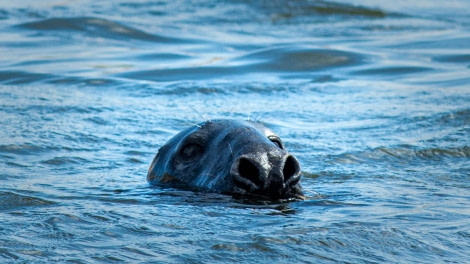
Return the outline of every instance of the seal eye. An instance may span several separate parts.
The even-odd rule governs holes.
[[[180,154],[185,158],[191,158],[198,155],[198,154],[202,152],[202,148],[200,145],[193,143],[189,143],[182,147],[181,151],[180,149]]]
[[[278,147],[281,149],[285,149],[284,148],[283,144],[279,137],[274,136],[271,136],[267,138],[272,142]]]

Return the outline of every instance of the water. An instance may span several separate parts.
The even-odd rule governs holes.
[[[9,263],[303,263],[466,263],[470,248],[470,32],[469,1],[447,1],[443,7],[441,1],[291,1],[176,1],[2,1],[0,10],[0,262]],[[179,130],[208,118],[259,119],[282,137],[286,146],[301,162],[303,174],[303,186],[309,200],[282,204],[256,204],[213,193],[150,186],[145,179],[148,167],[158,148]]]

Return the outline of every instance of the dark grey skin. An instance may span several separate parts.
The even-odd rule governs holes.
[[[300,166],[296,158],[288,153],[279,137],[270,130],[259,123],[248,121],[222,120],[213,120],[194,126],[182,131],[171,139],[162,147],[158,151],[149,169],[147,178],[150,183],[171,182],[183,183],[191,186],[204,188],[216,192],[237,195],[246,195],[274,200],[285,199],[304,199],[300,182]]]

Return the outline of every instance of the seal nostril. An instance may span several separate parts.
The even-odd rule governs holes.
[[[249,180],[253,182],[255,185],[260,186],[261,182],[259,178],[259,171],[257,167],[253,164],[253,162],[246,158],[240,158],[238,167],[238,171],[240,176]]]
[[[288,156],[285,162],[283,170],[284,180],[284,182],[288,182],[293,176],[298,176],[300,170],[300,166],[297,160],[292,156]],[[293,181],[296,181],[294,178]]]

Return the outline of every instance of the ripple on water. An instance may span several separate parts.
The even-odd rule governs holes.
[[[443,160],[447,158],[454,159],[466,159],[470,158],[470,147],[467,146],[443,149],[445,148],[428,148],[420,149],[414,146],[409,146],[403,145],[403,146],[394,148],[388,147],[379,147],[371,150],[351,153],[345,153],[334,156],[330,156],[333,158],[332,163],[338,162],[340,164],[363,163],[367,163],[371,161],[379,162],[383,161],[388,163],[392,161],[404,163],[412,163],[413,160],[436,161]]]
[[[363,18],[378,19],[394,15],[385,11],[380,9],[342,3],[322,1],[294,1],[296,2],[281,1],[275,0],[277,1],[263,1],[251,3],[253,6],[258,7],[259,12],[263,12],[269,14],[270,19],[275,25],[297,23],[305,21],[314,22],[322,22],[335,16],[346,18]]]
[[[356,65],[362,60],[360,55],[352,52],[330,49],[316,49],[311,47],[295,46],[287,46],[285,47],[277,47],[258,50],[227,60],[219,61],[213,64],[205,66],[198,66],[175,68],[167,68],[151,70],[135,71],[117,75],[120,77],[142,80],[165,81],[198,80],[217,79],[225,77],[234,77],[239,78],[243,75],[257,74],[262,73],[291,74],[298,75],[302,73],[310,75],[312,71],[334,67],[340,67]]]
[[[26,143],[22,144],[16,144],[0,145],[0,153],[10,153],[20,155],[33,155],[38,154],[44,152],[57,150],[60,148],[53,146],[41,146],[29,143]]]
[[[178,43],[182,41],[180,39],[155,35],[122,24],[111,20],[95,17],[64,17],[62,18],[51,18],[17,25],[17,27],[33,30],[48,31],[61,31],[67,34],[71,32],[81,32],[93,37],[105,38],[121,40],[138,40],[156,42],[167,42]]]
[[[6,71],[0,71],[0,83],[8,85],[14,85],[29,84],[33,83],[38,82],[60,85],[73,85],[80,84],[88,86],[105,86],[116,85],[119,83],[115,80],[106,78],[86,78],[74,76],[62,76],[54,74],[37,73],[24,71],[13,71],[10,70]]]
[[[356,53],[330,49],[315,49],[311,47],[293,46],[285,46],[265,49],[253,52],[234,59],[235,62],[246,62],[247,66],[244,67],[254,71],[279,72],[292,72],[311,71],[324,68],[333,67],[346,66],[356,64],[361,61],[361,56]]]
[[[41,163],[48,165],[57,166],[63,166],[67,164],[84,164],[90,161],[87,161],[89,160],[79,157],[69,157],[63,156],[61,157],[54,157],[54,158],[42,161]]]
[[[17,194],[18,193],[0,191],[0,211],[7,210],[18,209],[28,207],[38,207],[54,205],[55,202],[40,198],[29,195]]]
[[[33,83],[31,82],[41,81],[49,79],[56,77],[55,76],[51,74],[35,73],[26,72],[22,71],[0,71],[0,83],[7,84],[16,84],[14,85]]]
[[[464,64],[470,63],[470,55],[468,54],[457,54],[455,55],[439,55],[434,57],[434,60],[439,62],[456,63],[466,63]]]
[[[374,75],[372,76],[381,75],[386,75],[390,76],[395,77],[398,75],[407,74],[411,74],[418,73],[426,71],[430,71],[433,69],[428,67],[412,66],[404,66],[400,67],[394,66],[392,67],[375,68],[369,69],[356,71],[355,74],[364,75]]]

